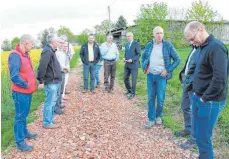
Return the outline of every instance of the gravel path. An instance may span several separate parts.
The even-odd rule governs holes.
[[[13,158],[18,159],[23,158],[30,159],[43,158],[52,159],[52,158],[59,159],[72,158],[77,159],[81,158],[98,159],[114,159],[112,158],[122,159],[190,159],[192,155],[190,151],[184,151],[179,148],[170,131],[162,126],[155,126],[151,129],[147,130],[143,127],[146,119],[146,110],[136,105],[138,101],[137,99],[130,101],[124,94],[125,91],[116,83],[114,94],[107,93],[103,92],[104,87],[98,88],[95,94],[88,93],[84,94],[80,92],[82,85],[81,68],[80,66],[71,72],[68,89],[71,90],[71,94],[67,95],[68,100],[65,110],[65,115],[55,116],[56,120],[61,127],[58,129],[46,129],[42,128],[42,105],[37,111],[38,119],[33,123],[29,125],[30,132],[39,131],[38,139],[26,141],[34,145],[34,151],[26,153],[18,152],[15,147],[8,155],[2,158]]]

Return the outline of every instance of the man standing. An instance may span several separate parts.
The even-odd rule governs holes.
[[[58,61],[55,53],[57,49],[59,38],[55,37],[50,38],[52,39],[48,39],[48,44],[44,48],[41,54],[41,57],[38,69],[38,74],[37,79],[38,79],[40,83],[39,88],[43,88],[44,86],[46,97],[44,102],[43,117],[43,127],[49,129],[54,129],[59,127],[54,123],[54,108],[56,104],[58,98],[58,91],[62,80],[61,69],[60,65]]]
[[[35,40],[31,35],[25,34],[21,36],[20,40],[20,44],[16,45],[15,50],[11,51],[10,55],[9,56],[8,64],[10,72],[10,78],[12,82],[12,94],[15,106],[14,130],[15,139],[16,141],[16,145],[19,150],[24,152],[27,151],[32,151],[34,146],[30,146],[25,143],[25,138],[33,139],[36,138],[37,134],[33,134],[28,132],[27,126],[26,119],[29,113],[31,104],[32,97],[32,93],[36,91],[37,88],[36,83],[36,76],[35,76],[31,60],[29,55],[29,51],[34,47]]]
[[[70,70],[70,64],[71,60],[73,57],[75,53],[73,46],[68,41],[68,39],[66,35],[62,35],[61,37],[60,35],[60,39],[61,39],[65,41],[64,51],[65,51],[67,56],[66,61],[66,65],[69,69],[69,71],[65,73],[65,77],[64,81],[65,79],[64,86],[63,99],[65,99],[64,96],[65,98],[65,94],[70,94],[69,88],[67,91],[66,88],[68,83]],[[67,46],[66,44],[67,42]]]
[[[95,76],[96,64],[97,64],[100,58],[100,50],[98,44],[94,42],[95,38],[93,34],[90,34],[88,40],[88,42],[82,45],[80,52],[80,56],[81,60],[83,63],[83,70],[84,84],[83,93],[86,93],[88,90],[88,78],[90,72],[90,90],[92,93],[96,93],[94,92]]]
[[[147,79],[148,101],[148,119],[146,123],[145,128],[151,128],[155,123],[156,121],[156,124],[161,125],[162,123],[162,119],[164,102],[166,89],[167,80],[171,78],[172,78],[172,73],[175,68],[179,65],[180,60],[178,55],[175,49],[171,44],[164,40],[163,41],[164,33],[163,29],[159,26],[158,26],[154,28],[153,33],[154,39],[146,45],[144,53],[142,57],[142,66],[145,73],[147,73]],[[155,112],[155,100],[157,96],[157,107]],[[173,59],[173,62],[171,62],[171,59]]]
[[[192,85],[194,76],[194,72],[196,67],[196,65],[199,55],[200,50],[197,46],[196,48],[193,44],[192,49],[187,59],[184,67],[181,72],[180,71],[179,78],[180,80],[183,85],[183,90],[181,103],[181,107],[183,111],[184,121],[184,130],[176,132],[175,134],[178,138],[179,136],[183,137],[190,136],[190,139],[186,142],[180,145],[182,147],[180,148],[187,149],[192,148],[194,147],[196,142],[195,131],[193,123],[193,117],[194,117],[191,111],[192,110],[191,106],[192,107],[191,101],[193,93],[192,90]]]
[[[116,70],[116,62],[119,58],[119,52],[116,44],[112,42],[113,38],[113,36],[111,35],[107,35],[107,42],[103,43],[101,46],[101,55],[104,60],[104,80],[105,90],[106,92],[110,92],[112,93],[114,89],[114,85]],[[110,77],[110,81],[109,83],[109,79]]]
[[[213,130],[215,126],[219,116],[226,104],[227,93],[228,89],[228,72],[229,68],[228,57],[228,51],[225,45],[220,41],[216,39],[213,35],[209,35],[206,30],[204,25],[201,22],[193,21],[188,23],[184,31],[185,38],[192,44],[200,47],[200,55],[197,63],[196,68],[194,75],[193,85],[193,89],[192,89],[194,93],[192,99],[194,119],[194,124],[196,131],[196,142],[199,149],[199,159],[213,159],[214,157],[212,142],[211,138]]]
[[[126,35],[128,42],[125,47],[125,54],[123,60],[124,63],[125,61],[124,72],[124,80],[125,86],[128,92],[127,91],[127,95],[128,99],[132,99],[135,97],[136,87],[138,72],[138,68],[140,68],[140,64],[139,59],[141,55],[141,48],[139,43],[132,39],[134,37],[132,32],[128,32]],[[129,78],[131,74],[132,86],[130,84]]]
[[[55,53],[58,61],[61,67],[62,80],[60,84],[62,86],[60,86],[58,91],[58,95],[59,99],[58,97],[56,104],[54,108],[54,113],[60,115],[64,113],[64,112],[62,109],[66,106],[64,106],[62,101],[64,93],[65,83],[65,76],[68,71],[69,71],[69,67],[67,66],[66,65],[66,64],[68,60],[67,54],[65,50],[64,51],[64,46],[68,44],[61,38],[60,38],[58,42],[58,47],[56,52]]]

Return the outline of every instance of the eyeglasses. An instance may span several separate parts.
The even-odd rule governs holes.
[[[193,42],[195,40],[196,36],[199,31],[199,28],[198,30],[193,37],[194,38],[189,39],[190,42]]]

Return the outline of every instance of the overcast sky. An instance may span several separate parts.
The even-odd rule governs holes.
[[[127,20],[129,25],[131,25],[139,12],[140,6],[142,4],[151,4],[154,2],[166,2],[168,5],[168,7],[175,8],[184,8],[186,9],[190,7],[193,0],[126,0],[61,0],[35,0],[37,1],[29,0],[5,0],[3,4],[0,5],[0,40],[6,39],[6,38],[11,40],[16,36],[20,37],[24,33],[32,34],[36,38],[38,33],[46,28],[53,27],[57,30],[61,25],[66,26],[70,28],[75,35],[79,33],[86,28],[91,29],[96,25],[102,23],[100,22],[108,18],[108,13],[107,9],[108,5],[111,5],[111,21],[117,21],[118,17],[122,14]],[[229,20],[228,7],[228,2],[225,0],[207,0],[211,7],[224,17],[224,19]]]

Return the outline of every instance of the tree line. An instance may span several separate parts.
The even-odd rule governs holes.
[[[122,15],[118,18],[117,22],[111,22],[108,20],[104,20],[99,24],[94,26],[93,31],[87,28],[82,31],[79,35],[75,35],[69,28],[65,26],[61,26],[57,31],[53,28],[48,28],[40,32],[38,35],[37,41],[40,42],[40,45],[35,47],[42,48],[45,46],[47,37],[52,36],[56,33],[59,35],[66,35],[69,42],[81,44],[86,42],[88,38],[88,34],[95,33],[96,41],[100,44],[106,40],[106,35],[109,30],[109,24],[111,27],[111,29],[119,28],[128,27],[128,30],[133,32],[136,40],[142,44],[146,44],[150,38],[152,40],[152,31],[154,27],[159,25],[164,28],[165,36],[166,39],[170,39],[175,37],[176,41],[172,41],[176,47],[182,47],[187,45],[187,43],[183,43],[184,39],[182,29],[175,29],[171,31],[170,26],[172,22],[179,20],[187,21],[196,20],[201,22],[205,24],[211,24],[212,22],[216,23],[223,24],[224,20],[222,16],[209,5],[207,1],[197,0],[192,3],[190,8],[186,10],[183,8],[180,9],[176,8],[169,8],[167,3],[161,2],[154,2],[153,4],[141,5],[140,11],[135,20],[135,27],[129,26],[126,19]],[[10,50],[15,47],[16,44],[19,43],[19,39],[20,38],[16,37],[12,40],[5,39],[2,43],[2,50]]]

